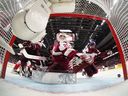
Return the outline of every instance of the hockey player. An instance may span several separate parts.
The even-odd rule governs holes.
[[[94,66],[95,58],[99,53],[100,55],[100,51],[96,48],[96,44],[93,40],[89,40],[89,42],[85,48],[84,48],[83,52],[86,57],[86,61],[89,63],[92,63],[90,65],[84,68],[84,73],[83,71],[82,75],[87,74],[88,77],[91,77],[98,72],[98,71],[95,65]]]
[[[19,55],[21,64],[19,65],[20,64],[16,64],[14,67],[14,70],[16,70],[21,66],[21,71],[22,69],[21,74],[24,75],[25,75],[25,68],[29,67],[28,68],[28,70],[30,73],[31,74],[30,68],[33,64],[34,67],[36,63],[38,66],[40,64],[39,60],[33,60],[33,58],[28,58],[23,54],[23,50],[26,50],[27,53],[31,55],[35,55],[39,56],[40,54],[39,49],[40,51],[40,45],[37,43],[33,43],[30,41],[26,41],[21,44],[20,42],[18,45],[20,49],[20,53],[16,53]],[[30,61],[32,65],[29,64],[29,66],[27,66],[27,62]]]
[[[75,50],[71,48],[71,45],[68,41],[67,43],[66,36],[62,34],[60,34],[57,39],[57,42],[56,40],[53,46],[52,53],[52,55],[54,64],[53,65],[49,67],[49,71],[65,72],[71,72],[73,68],[73,66],[69,64],[69,61],[76,55],[76,51]]]

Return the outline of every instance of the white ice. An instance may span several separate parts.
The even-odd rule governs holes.
[[[128,92],[127,93],[128,81],[123,82],[122,70],[121,69],[115,70],[103,71],[98,73],[98,74],[91,78],[85,77],[80,75],[82,74],[80,73],[77,74],[78,80],[76,84],[51,84],[53,85],[47,84],[42,84],[35,82],[28,78],[22,77],[16,74],[13,74],[10,72],[12,68],[10,66],[7,71],[7,74],[5,80],[0,80],[0,96],[47,96],[51,95],[55,96],[59,94],[59,95],[63,96],[67,95],[74,96],[82,95],[91,96],[115,96],[127,96]],[[117,74],[121,74],[121,77],[119,78],[118,79]]]

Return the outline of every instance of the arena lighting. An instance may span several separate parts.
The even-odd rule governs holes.
[[[63,32],[69,33],[72,32],[71,30],[67,29],[61,29],[58,31]]]
[[[96,30],[99,26],[100,25],[98,25],[97,24],[94,30],[95,32]]]
[[[102,20],[101,27],[105,22],[105,20]]]

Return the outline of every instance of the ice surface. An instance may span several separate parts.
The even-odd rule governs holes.
[[[12,83],[22,87],[28,88],[41,91],[46,92],[62,93],[77,92],[87,92],[101,89],[113,86],[114,85],[118,84],[124,81],[123,79],[122,70],[120,69],[111,69],[113,70],[99,72],[98,74],[94,75],[95,76],[91,78],[85,77],[87,76],[82,76],[81,73],[78,73],[77,76],[77,83],[75,84],[44,84],[35,82],[29,78],[18,76],[20,75],[11,73],[12,69],[11,67],[8,67],[7,74],[5,80]],[[121,74],[121,77],[119,78],[118,79],[117,74]]]

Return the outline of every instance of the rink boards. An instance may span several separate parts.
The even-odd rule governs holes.
[[[37,82],[42,83],[57,84],[71,84],[76,83],[77,79],[76,78],[76,74],[72,73],[62,73],[50,72],[46,72],[34,70],[32,72],[32,80],[36,81]]]

